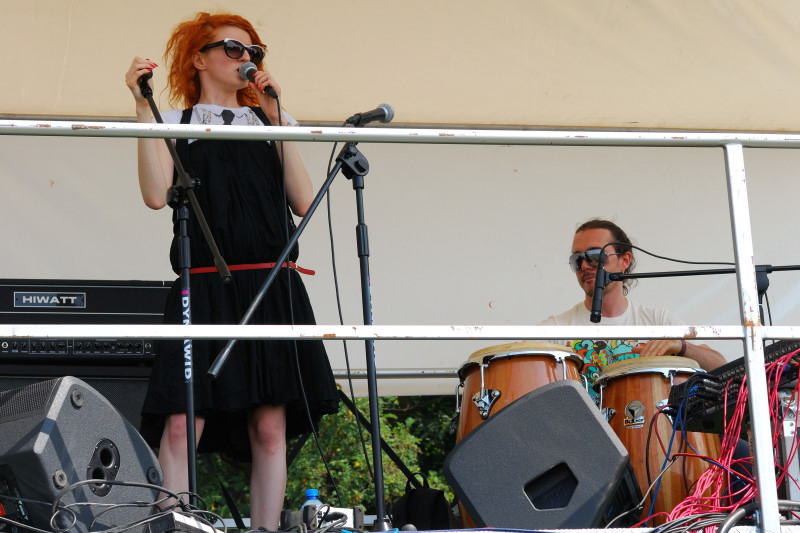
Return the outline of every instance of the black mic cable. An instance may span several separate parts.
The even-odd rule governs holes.
[[[343,501],[337,484],[321,444],[320,438],[314,424],[307,393],[303,378],[297,339],[291,339],[294,355],[294,364],[307,421],[320,457],[323,463],[329,479],[339,502],[339,506],[343,508]],[[283,202],[286,207],[284,211],[284,235],[288,242],[290,238],[289,231],[289,204],[287,194],[287,185],[285,165],[284,140],[276,141],[276,151],[280,162]],[[286,272],[288,305],[291,325],[295,326],[293,303],[292,278],[293,274],[287,264]],[[240,66],[239,72],[242,78],[253,81],[256,68],[254,64],[249,61]],[[278,108],[278,126],[283,126],[280,99],[273,87],[267,86],[263,92],[275,100]],[[274,268],[281,268],[277,264]]]
[[[337,495],[340,507],[343,505],[339,490],[321,446],[320,440],[314,425],[307,394],[304,384],[300,362],[300,357],[296,339],[292,339],[292,343],[294,354],[294,363],[307,420],[321,459],[324,464],[333,488]],[[287,195],[287,189],[285,165],[284,140],[275,142],[275,149],[280,164],[283,201],[286,208],[284,212],[284,235],[289,241],[289,205]],[[292,286],[292,269],[287,266],[286,270],[288,307],[291,325],[294,326],[294,316]],[[258,70],[255,64],[251,62],[244,62],[239,69],[240,78],[254,83],[255,74]],[[278,126],[283,126],[280,99],[273,87],[267,85],[262,92],[275,99],[278,110]],[[273,268],[282,268],[277,265]]]

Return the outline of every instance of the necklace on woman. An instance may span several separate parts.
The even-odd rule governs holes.
[[[228,108],[221,108],[220,113],[217,113],[208,108],[203,104],[196,104],[192,110],[198,124],[209,125],[221,125],[225,122],[222,117],[222,111],[228,110]],[[243,125],[254,126],[259,124],[257,117],[251,108],[246,108],[244,114],[239,117],[234,116],[233,120],[240,119],[236,122],[240,122],[243,118],[246,124],[236,124],[239,125]]]

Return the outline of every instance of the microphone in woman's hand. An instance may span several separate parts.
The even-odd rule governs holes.
[[[239,73],[241,78],[250,82],[254,82],[255,73],[259,71],[258,70],[255,64],[251,62],[244,62],[239,68]],[[267,85],[262,92],[275,99],[279,98],[273,87]]]

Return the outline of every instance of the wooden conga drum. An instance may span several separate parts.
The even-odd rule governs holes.
[[[666,415],[658,416],[651,435],[648,458],[647,439],[652,417],[668,401],[671,385],[685,382],[692,374],[703,371],[695,361],[684,357],[660,356],[625,360],[607,365],[593,385],[598,397],[598,403],[612,429],[628,451],[642,494],[647,493],[648,485],[647,463],[649,463],[651,483],[655,481],[664,463],[665,458],[655,432],[659,434],[667,447],[674,426]],[[662,476],[652,513],[669,512],[687,496],[685,486],[691,488],[700,476],[711,465],[699,458],[680,458]],[[721,449],[718,435],[688,431],[687,440],[699,455],[717,458]],[[678,452],[682,442],[679,428],[670,453]],[[647,516],[652,501],[650,497],[645,503],[642,518]]]
[[[456,443],[490,416],[517,399],[539,387],[563,379],[580,380],[580,372],[583,360],[566,346],[551,343],[529,342],[519,342],[489,347],[473,353],[459,371],[460,387],[464,389],[460,397],[459,421],[456,437]]]
[[[562,379],[581,380],[580,373],[583,363],[581,358],[564,345],[538,342],[520,342],[489,347],[473,353],[459,371],[460,385],[458,416],[457,443],[479,425],[511,403],[537,388]],[[463,507],[459,506],[464,527],[477,527]]]

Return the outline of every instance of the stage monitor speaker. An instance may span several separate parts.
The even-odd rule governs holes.
[[[6,509],[6,517],[45,530],[54,530],[52,523],[60,530],[82,533],[107,530],[113,526],[126,526],[147,518],[155,511],[153,506],[125,506],[134,502],[155,503],[160,492],[156,487],[126,486],[120,483],[162,485],[162,475],[156,457],[132,425],[123,418],[105,398],[83,381],[73,377],[63,377],[0,393],[0,490],[1,501]],[[52,510],[54,503],[59,510],[54,516]],[[131,531],[143,531],[143,525]]]
[[[586,391],[574,380],[562,380],[536,389],[503,408],[464,437],[447,457],[444,467],[445,476],[462,504],[478,526],[517,529],[601,528],[613,519],[638,505],[642,497],[627,451],[604,419]],[[613,524],[624,528],[637,522],[639,514],[635,511],[628,519]]]

